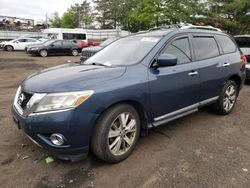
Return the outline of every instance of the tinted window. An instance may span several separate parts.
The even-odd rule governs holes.
[[[26,42],[36,42],[36,40],[30,39],[26,39]]]
[[[197,59],[200,60],[215,57],[219,55],[219,51],[218,46],[214,38],[212,37],[194,37],[193,42],[194,40],[194,49]]]
[[[229,37],[225,36],[217,35],[216,38],[217,38],[220,45],[221,46],[224,53],[230,53],[235,52],[236,48],[235,44],[234,43]]]
[[[191,55],[190,50],[189,41],[187,37],[179,39],[178,39],[171,43],[172,44],[165,49],[167,50],[164,50],[163,54],[169,54],[173,55],[177,57],[177,64],[181,64],[190,62],[191,60]]]
[[[63,45],[67,46],[71,46],[72,45],[72,41],[63,41]]]
[[[63,33],[63,39],[68,40],[86,40],[86,34],[77,33],[79,34],[75,33]]]
[[[62,41],[57,41],[52,44],[55,46],[62,46]]]

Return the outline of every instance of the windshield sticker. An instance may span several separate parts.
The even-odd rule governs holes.
[[[154,37],[144,37],[140,40],[143,42],[154,42],[155,43],[159,41],[159,39]]]

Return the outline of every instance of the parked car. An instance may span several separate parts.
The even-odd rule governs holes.
[[[19,39],[15,39],[10,41],[1,42],[0,44],[0,48],[2,48],[7,51],[20,50],[25,50],[25,48],[27,45],[34,44],[39,44],[42,42],[36,39],[30,38],[17,38]]]
[[[29,45],[26,50],[26,53],[34,55],[39,55],[43,57],[45,57],[49,55],[70,55],[77,56],[81,51],[81,50],[80,46],[72,41],[68,40],[50,40],[41,44],[33,45]]]
[[[147,134],[148,130],[176,119],[198,111],[201,106],[212,104],[218,113],[224,115],[230,114],[234,108],[237,98],[245,80],[245,61],[234,41],[230,36],[221,32],[196,29],[167,29],[140,33],[125,37],[117,40],[84,62],[71,63],[51,68],[34,74],[22,81],[16,93],[12,110],[14,120],[18,128],[23,130],[32,141],[48,150],[57,157],[64,159],[69,159],[73,161],[83,159],[91,148],[95,155],[106,162],[115,163],[123,160],[131,154],[136,145],[140,134]]]
[[[241,35],[239,36],[235,36],[235,39],[241,51],[246,57],[247,62],[246,67],[246,79],[249,80],[250,80],[250,35]]]
[[[82,49],[81,58],[79,59],[83,62],[84,61],[98,52],[110,44],[116,40],[118,39],[116,38],[109,38],[111,39],[107,39],[98,46],[93,46]]]

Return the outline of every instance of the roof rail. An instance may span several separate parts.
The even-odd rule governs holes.
[[[148,30],[149,31],[161,30],[170,29],[196,29],[209,30],[222,32],[222,30],[221,29],[210,26],[198,26],[187,23],[180,23],[180,24],[164,25],[166,26],[155,27]]]
[[[178,29],[182,27],[178,24],[172,24],[170,25],[166,25],[152,28],[151,27],[148,31],[162,30],[169,29]]]

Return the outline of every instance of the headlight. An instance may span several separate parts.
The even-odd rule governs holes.
[[[74,108],[78,106],[88,99],[92,94],[93,96],[94,91],[90,90],[89,91],[77,92],[58,93],[50,94],[45,95],[40,101],[34,111],[35,113],[38,112],[44,112],[48,111],[61,110],[65,109]]]

